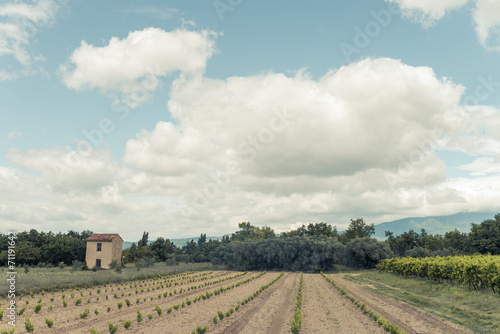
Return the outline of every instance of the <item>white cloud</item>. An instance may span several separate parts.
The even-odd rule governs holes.
[[[485,47],[500,51],[500,2],[495,0],[477,0],[477,3],[475,11],[473,15],[477,34],[480,42]]]
[[[474,160],[472,163],[460,166],[459,169],[465,170],[471,172],[471,175],[482,176],[492,174],[500,174],[500,154],[497,158],[491,157],[480,157]]]
[[[54,21],[57,14],[61,7],[66,1],[64,0],[35,0],[30,3],[17,2],[13,3],[7,3],[0,6],[0,17],[4,21],[0,23],[0,56],[13,56],[24,68],[23,73],[27,73],[31,72],[31,64],[44,58],[39,55],[33,55],[29,50],[29,44],[42,29],[51,25]],[[20,74],[16,72],[10,72],[0,71],[0,81],[16,79]]]
[[[420,143],[433,137],[435,131],[445,134],[453,124],[446,121],[459,101],[464,88],[443,79],[438,79],[430,68],[423,67],[415,68],[390,59],[369,59],[329,73],[316,82],[299,73],[294,77],[273,73],[246,78],[235,77],[224,80],[199,79],[175,82],[169,107],[174,117],[178,118],[182,127],[191,127],[208,136],[211,142],[219,145],[222,161],[231,157],[241,164],[244,172],[261,177],[311,175],[320,176],[350,175],[372,168],[392,169],[400,164],[400,158],[419,148]]]
[[[6,138],[7,137],[12,139],[13,138],[22,136],[22,133],[18,131],[14,131],[14,130],[6,134]]]
[[[105,93],[121,93],[125,95],[130,106],[134,107],[145,101],[148,97],[157,87],[159,78],[178,71],[192,75],[204,73],[207,60],[214,54],[214,39],[216,34],[207,30],[198,32],[185,30],[177,30],[168,32],[158,28],[148,28],[143,30],[131,32],[124,40],[113,36],[107,46],[99,47],[82,42],[80,47],[73,52],[66,64],[60,67],[64,81],[68,88],[78,90],[98,88]]]
[[[460,9],[467,4],[470,0],[443,0],[439,1],[429,0],[384,0],[387,2],[396,3],[400,7],[402,16],[409,18],[421,24],[424,28],[428,28],[434,25],[445,16],[447,12]],[[500,2],[496,0],[474,0],[476,6],[473,12],[473,19],[477,35],[480,42],[485,48],[500,51]]]
[[[362,217],[374,223],[410,216],[443,215],[461,211],[496,210],[499,185],[498,162],[483,157],[497,157],[500,121],[498,109],[481,106],[462,106],[460,102],[465,89],[445,78],[439,78],[429,67],[413,67],[393,59],[382,58],[364,60],[329,72],[319,79],[312,79],[302,70],[291,76],[272,72],[252,76],[221,79],[182,75],[174,81],[168,106],[175,121],[160,122],[151,130],[142,130],[126,143],[126,151],[120,162],[114,162],[109,151],[73,152],[50,150],[8,151],[7,155],[19,169],[0,168],[0,228],[15,223],[22,228],[82,227],[102,231],[119,229],[127,241],[141,238],[136,228],[146,223],[152,238],[159,236],[175,237],[190,236],[191,232],[219,235],[237,230],[237,222],[248,221],[258,225],[266,224],[280,231],[287,230],[299,222],[327,222],[346,229],[350,218]],[[472,172],[489,174],[472,179],[446,179],[446,166],[435,154],[435,149],[458,150],[477,155],[478,160],[463,168]]]
[[[123,161],[136,166],[143,173],[137,182],[152,186],[136,188],[179,198],[175,205],[186,224],[197,224],[201,220],[211,222],[212,228],[227,231],[227,223],[245,220],[270,222],[285,229],[297,221],[326,221],[345,227],[354,212],[363,217],[390,217],[404,215],[449,214],[465,201],[460,192],[444,186],[446,167],[433,151],[437,147],[443,148],[443,138],[454,136],[468,124],[459,103],[465,88],[435,75],[431,68],[407,66],[396,59],[366,59],[331,72],[314,81],[301,71],[292,77],[277,73],[269,73],[248,77],[233,77],[222,80],[203,78],[178,79],[174,83],[168,108],[178,123],[159,123],[153,131],[141,131],[137,139],[129,140]],[[234,174],[227,172],[236,166]]]
[[[420,23],[423,27],[427,28],[432,26],[446,15],[447,12],[462,8],[469,0],[441,0],[437,1],[433,0],[385,0],[386,2],[390,2],[398,4],[402,12],[402,15],[415,21]]]
[[[116,167],[112,160],[109,152],[105,151],[95,151],[88,153],[73,151],[50,149],[21,151],[14,149],[7,150],[6,156],[18,166],[25,170],[29,170],[40,171],[43,175],[46,182],[55,190],[64,192],[84,190],[83,191],[95,190],[113,184],[116,171]]]

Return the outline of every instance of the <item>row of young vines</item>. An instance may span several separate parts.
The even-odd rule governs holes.
[[[302,321],[301,308],[302,304],[302,300],[303,278],[303,273],[300,273],[300,282],[296,300],[296,307],[294,317],[292,318],[291,325],[291,332],[294,334],[299,334],[301,329]]]
[[[441,282],[446,281],[452,284],[455,282],[468,286],[470,290],[483,290],[490,289],[494,292],[500,292],[500,256],[484,255],[475,255],[473,256],[459,256],[437,257],[415,258],[408,257],[387,259],[379,263],[377,267],[380,271],[386,271],[409,278],[426,278],[430,280]]]
[[[352,296],[348,295],[347,291],[342,288],[335,283],[332,279],[328,277],[321,271],[321,275],[330,283],[344,296],[360,309],[363,313],[371,318],[378,323],[378,325],[383,327],[384,330],[392,334],[406,334],[406,332],[398,327],[391,324],[386,320],[384,316],[380,317],[371,310],[368,309],[365,303],[361,303],[359,300],[355,300]]]
[[[246,298],[241,302],[238,302],[234,308],[230,307],[228,311],[224,313],[223,311],[217,310],[217,314],[213,316],[212,320],[214,325],[221,323],[224,318],[229,318],[234,312],[239,310],[241,306],[243,306],[251,301],[255,298],[261,293],[283,277],[284,273],[285,272],[281,272],[281,274],[273,280],[267,284],[263,285],[256,291],[251,295]],[[204,328],[197,324],[195,329],[190,334],[204,334],[209,328],[211,324],[207,324]],[[267,272],[263,272],[254,278],[257,278],[265,274]]]

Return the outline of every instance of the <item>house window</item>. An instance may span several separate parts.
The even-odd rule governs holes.
[[[101,259],[96,259],[96,268],[101,268]]]
[[[97,251],[100,252],[102,247],[102,243],[97,243]]]

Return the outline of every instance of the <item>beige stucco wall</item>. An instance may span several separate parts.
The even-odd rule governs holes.
[[[113,241],[112,259],[116,259],[121,265],[122,253],[122,246],[123,240],[120,238],[115,238]]]
[[[86,263],[88,268],[93,268],[96,263],[96,259],[101,259],[101,268],[109,269],[109,264],[112,260],[116,259],[121,264],[122,248],[122,240],[119,238],[115,238],[112,242],[108,241],[87,241],[86,256]],[[97,252],[97,243],[102,243],[101,251]]]

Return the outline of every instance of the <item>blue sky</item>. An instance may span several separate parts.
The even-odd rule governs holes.
[[[199,1],[94,1],[44,0],[0,2],[0,214],[0,227],[10,229],[122,231],[125,239],[137,239],[145,228],[152,236],[183,237],[206,233],[217,236],[237,230],[237,222],[246,221],[284,231],[306,222],[324,221],[344,229],[352,218],[362,217],[375,223],[411,216],[443,215],[464,211],[498,211],[497,200],[500,190],[500,93],[500,5],[493,0],[425,1],[400,0],[374,1],[283,1],[253,2],[241,0]]]

